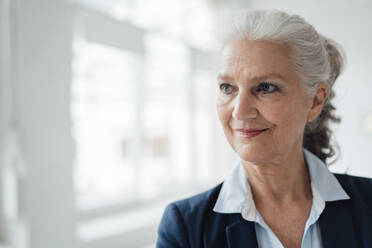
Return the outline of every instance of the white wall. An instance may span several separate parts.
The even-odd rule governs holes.
[[[10,37],[9,32],[9,17],[10,13],[9,9],[9,3],[3,0],[1,0],[0,3],[0,56],[0,100],[1,98],[0,107],[0,113],[1,111],[0,120],[0,159],[4,156],[3,149],[5,145],[4,139],[6,135],[5,130],[9,121],[10,112],[9,109],[9,98],[7,98],[6,92],[10,85],[3,82],[9,81],[9,65],[8,61],[9,55],[8,51],[10,46],[9,41]],[[6,219],[4,215],[0,215],[0,243],[7,241],[6,228]],[[3,187],[0,187],[0,208],[1,210],[5,208],[4,193]],[[3,184],[4,172],[3,165],[0,168],[0,182],[2,186]],[[2,165],[4,161],[2,158],[1,163]]]
[[[69,110],[70,100],[71,64],[72,51],[71,47],[72,31],[72,9],[66,1],[54,0],[18,0],[17,5],[16,55],[17,54],[16,104],[17,124],[20,132],[21,146],[27,172],[21,189],[22,211],[29,229],[30,248],[60,248],[75,247],[75,211],[72,178],[72,168],[73,146],[70,130],[70,114]]]

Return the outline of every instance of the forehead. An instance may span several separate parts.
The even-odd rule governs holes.
[[[220,68],[219,75],[226,77],[236,77],[253,78],[262,77],[270,75],[278,75],[285,78],[296,76],[289,55],[289,50],[287,46],[269,41],[255,41],[237,40],[226,44],[221,53]]]

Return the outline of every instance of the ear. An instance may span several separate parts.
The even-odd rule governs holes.
[[[309,111],[307,121],[310,122],[316,119],[321,112],[323,108],[323,106],[327,98],[328,93],[327,86],[323,83],[322,82],[317,85],[316,93],[315,94],[312,98],[312,105]]]

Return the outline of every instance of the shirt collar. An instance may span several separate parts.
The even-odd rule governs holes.
[[[350,199],[349,195],[345,192],[340,184],[334,175],[330,172],[328,168],[323,161],[322,161],[315,155],[306,149],[303,149],[305,157],[308,167],[311,180],[318,191],[321,197],[326,201],[333,201]]]
[[[253,199],[251,190],[246,178],[242,164],[240,162],[232,168],[221,189],[215,205],[213,211],[220,213],[240,213],[248,219],[254,221],[256,218],[255,212],[256,208]],[[325,206],[325,201],[332,201],[350,199],[350,198],[340,185],[335,176],[331,173],[326,165],[315,155],[303,147],[303,149],[305,158],[309,171],[313,196],[313,202],[319,215],[322,212]]]

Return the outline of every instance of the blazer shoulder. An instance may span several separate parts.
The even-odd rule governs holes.
[[[168,204],[163,214],[158,230],[158,237],[156,245],[157,248],[178,247],[193,247],[195,242],[201,238],[197,236],[202,234],[202,225],[205,219],[211,216],[213,207],[221,188],[222,183],[213,188],[191,197]]]
[[[334,174],[346,192],[347,193],[348,193],[350,197],[355,199],[364,201],[369,206],[367,207],[372,208],[372,179],[370,178],[356,176],[344,174],[340,174],[334,173]]]
[[[179,209],[183,216],[184,215],[193,215],[197,212],[203,211],[203,212],[213,208],[218,196],[221,189],[223,183],[221,183],[208,190],[193,196],[180,200],[174,202],[169,205],[173,205]]]

